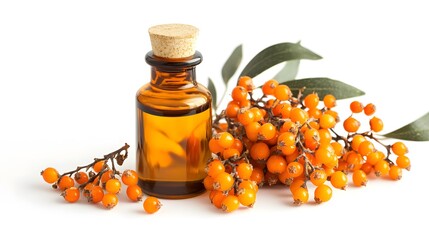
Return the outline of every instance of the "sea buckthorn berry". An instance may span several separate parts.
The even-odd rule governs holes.
[[[80,192],[78,188],[74,187],[71,187],[64,190],[61,195],[62,195],[67,202],[73,203],[79,200],[80,196]]]
[[[316,108],[311,108],[313,109],[310,109],[307,111],[310,118],[311,117],[315,119],[319,119],[322,115],[322,111],[320,109]]]
[[[254,114],[254,121],[257,122],[263,120],[264,116],[263,112],[261,111],[262,110],[256,107],[252,107],[251,109],[250,107],[250,112],[251,110]]]
[[[346,131],[350,133],[357,132],[360,127],[361,124],[360,123],[358,120],[352,117],[349,117],[344,121],[343,126]]]
[[[234,158],[232,157],[236,158],[240,156],[240,154],[238,150],[233,148],[228,148],[230,149],[225,149],[222,153],[223,158],[225,159]]]
[[[287,145],[285,146],[284,146],[280,149],[281,151],[286,157],[293,154],[297,151],[297,149],[296,145]]]
[[[93,170],[97,173],[99,172],[104,168],[105,162],[106,161],[102,160],[97,162],[93,165]]]
[[[279,84],[276,80],[272,79],[265,82],[262,87],[263,94],[268,95],[274,96],[274,91],[275,89]]]
[[[236,138],[235,138],[232,146],[230,147],[237,150],[239,150],[237,151],[241,154],[243,150],[243,145],[242,141]]]
[[[405,169],[410,170],[411,166],[410,160],[407,156],[403,155],[402,156],[398,156],[396,160],[396,163],[398,167]]]
[[[348,170],[354,171],[360,168],[362,164],[363,160],[362,154],[352,151],[350,152],[349,152],[346,159],[347,165]]]
[[[72,178],[68,176],[63,176],[59,179],[58,184],[59,189],[63,191],[64,190],[71,187],[74,187],[75,183],[73,179],[74,178]]]
[[[114,208],[117,204],[118,202],[118,198],[116,194],[111,193],[107,193],[103,196],[102,201],[102,203],[105,208],[110,209]]]
[[[348,180],[347,176],[344,172],[340,171],[335,171],[330,177],[330,181],[333,187],[340,189],[345,190],[345,189],[347,185]]]
[[[370,126],[371,130],[375,132],[379,132],[383,130],[384,125],[382,120],[380,118],[374,117],[370,119]]]
[[[398,156],[402,156],[406,154],[407,152],[408,154],[408,149],[406,145],[402,142],[395,142],[391,147],[394,154]]]
[[[295,177],[289,187],[291,193],[295,192],[297,189],[302,187],[303,188],[307,188],[305,181],[302,179],[296,179]]]
[[[375,152],[376,150],[372,142],[367,140],[365,141],[363,141],[359,146],[358,152],[363,156],[367,156],[371,153]]]
[[[328,186],[324,184],[323,184],[319,186],[315,189],[314,196],[314,200],[318,203],[326,202],[330,200],[332,196],[332,189]]]
[[[107,192],[115,194],[119,193],[121,189],[121,184],[119,180],[114,178],[112,178],[106,182],[105,188]]]
[[[84,190],[84,194],[87,198],[88,202],[95,203],[101,202],[104,196],[104,192],[101,186],[94,186],[94,185],[88,189],[86,189]],[[89,185],[88,183],[87,187]]]
[[[365,141],[366,141],[366,138],[363,136],[359,134],[357,135],[355,135],[352,140],[351,145],[351,146],[354,151],[358,151],[359,149],[360,144]]]
[[[363,164],[362,165],[360,169],[361,170],[367,175],[368,175],[372,172],[373,168],[373,165],[372,165],[367,162]]]
[[[295,177],[293,178],[300,176],[302,174],[303,174],[304,169],[303,165],[299,162],[292,162],[287,165],[286,171],[288,171],[291,177]]]
[[[252,176],[251,174],[250,180],[255,182],[257,185],[261,184],[264,180],[264,173],[263,169],[258,167],[254,167],[253,171],[252,172]]]
[[[240,123],[245,126],[251,123],[252,122],[254,122],[254,119],[255,117],[253,112],[249,110],[244,109],[246,108],[241,108],[238,113],[237,118]]]
[[[310,108],[308,109],[313,109],[317,108],[317,107],[319,103],[319,98],[317,93],[310,93],[312,94],[308,94],[304,99],[304,103],[305,107]]]
[[[278,155],[272,155],[268,158],[267,163],[267,167],[268,171],[275,174],[279,174],[285,171],[286,169],[286,161],[282,156]]]
[[[253,189],[249,188],[240,189],[237,196],[240,204],[247,207],[253,207],[254,204],[256,200],[256,191]]]
[[[221,153],[222,153],[224,149],[220,144],[218,139],[212,138],[211,140],[210,138],[209,144],[209,148],[211,152],[216,154]]]
[[[254,181],[250,180],[244,180],[240,182],[238,186],[239,192],[241,188],[242,189],[251,189],[255,191],[256,192],[258,192],[259,189],[257,184]]]
[[[350,103],[350,110],[354,113],[359,113],[363,111],[364,107],[362,103],[358,101],[354,101]]]
[[[314,129],[307,129],[304,134],[304,145],[311,150],[315,150],[318,146],[319,145],[320,137],[318,130]]]
[[[83,193],[84,197],[88,198],[89,196],[89,192],[90,194],[89,190],[93,188],[95,185],[92,183],[87,183],[83,189]]]
[[[274,92],[274,97],[281,101],[288,100],[292,95],[292,93],[290,89],[287,85],[279,85],[275,87]]]
[[[143,193],[141,189],[138,185],[129,185],[127,188],[126,193],[128,198],[132,201],[141,201],[143,196]]]
[[[249,140],[253,142],[256,142],[258,138],[259,130],[261,126],[261,124],[257,122],[252,122],[245,126],[246,135]]]
[[[323,128],[318,130],[319,134],[320,141],[319,139],[320,146],[321,145],[325,145],[329,144],[332,140],[332,136],[329,130],[327,129],[323,129]]]
[[[79,171],[81,172],[76,172],[74,175],[74,179],[78,184],[82,184],[86,183],[89,179],[88,174],[85,172]]]
[[[214,180],[215,179],[209,176],[206,176],[203,181],[203,182],[205,189],[210,191],[214,190],[213,186]]]
[[[161,202],[155,197],[154,197],[151,196],[146,198],[143,204],[143,207],[146,212],[150,214],[156,213],[162,206]]]
[[[315,169],[310,175],[310,180],[315,186],[319,186],[323,184],[324,184],[327,179],[327,175],[324,169]]]
[[[286,102],[282,103],[280,103],[275,106],[272,110],[273,115],[278,116],[280,116],[285,119],[290,117],[290,113],[292,109],[292,107],[290,103]]]
[[[232,91],[231,96],[232,94],[232,99],[235,101],[240,102],[247,99],[247,91],[244,87],[238,86],[236,86]]]
[[[281,173],[278,176],[278,180],[282,183],[289,186],[292,183],[293,179],[290,175],[288,171],[285,171]]]
[[[267,140],[271,139],[275,136],[276,132],[276,129],[274,125],[270,123],[265,123],[259,128],[258,133],[258,140]]]
[[[251,164],[243,162],[244,163],[240,163],[236,168],[236,170],[237,176],[241,179],[246,180],[250,179],[253,170],[253,166]]]
[[[392,165],[389,170],[389,177],[393,180],[400,180],[402,177],[402,168],[399,167],[395,165]]]
[[[295,123],[304,124],[308,119],[308,113],[302,109],[297,107],[294,107],[290,112],[290,119]]]
[[[353,183],[356,187],[366,186],[367,182],[368,182],[367,175],[363,170],[355,170],[353,173],[352,177]]]
[[[106,182],[111,179],[115,177],[114,176],[113,170],[110,169],[106,171],[101,175],[101,180],[100,178],[102,185],[105,185]]]
[[[317,159],[315,159],[317,163],[324,164],[331,163],[337,160],[334,152],[329,150],[328,145],[322,145],[316,150],[315,157]]]
[[[241,76],[238,81],[238,84],[236,85],[243,87],[249,92],[253,91],[253,90],[255,87],[253,83],[253,79],[251,77],[247,76]]]
[[[332,142],[331,144],[334,149],[335,154],[340,157],[341,156],[344,154],[344,147],[338,142]]]
[[[309,196],[308,189],[301,187],[299,187],[299,188],[292,192],[293,197],[295,206],[296,205],[300,205],[308,202]]]
[[[370,116],[375,113],[376,110],[376,106],[374,104],[370,103],[368,104],[364,107],[364,111],[365,115]]]
[[[375,175],[378,177],[387,175],[389,172],[390,167],[388,162],[386,160],[382,160],[378,162],[377,162],[375,166],[374,167]]]
[[[328,110],[324,112],[326,113],[324,114],[328,114],[334,117],[336,122],[338,123],[340,120],[339,116],[337,112],[332,110]]]
[[[267,144],[263,142],[258,142],[254,144],[253,144],[250,150],[250,155],[252,159],[257,160],[265,160],[269,157],[270,153],[270,150]]]
[[[278,149],[280,149],[285,146],[288,146],[295,145],[296,137],[296,135],[294,133],[290,132],[284,132],[280,134],[277,140],[277,145]]]
[[[41,172],[42,178],[43,176],[44,181],[50,184],[54,183],[58,180],[59,176],[59,175],[58,171],[54,168],[49,167],[47,168]]]
[[[319,124],[321,128],[327,129],[335,127],[336,123],[335,117],[332,116],[332,115],[324,113],[325,114],[322,114],[319,120]]]
[[[289,132],[293,133],[297,133],[297,127],[295,123],[291,121],[285,121],[281,127],[280,129],[280,133]]]
[[[225,195],[222,191],[214,190],[211,192],[214,194],[210,194],[211,198],[210,197],[211,202],[215,207],[219,209],[221,208],[223,199],[225,199],[227,195]]]
[[[222,133],[218,133],[215,137],[216,138],[219,140],[219,145],[223,148],[230,148],[232,145],[234,141],[234,137],[228,132],[220,132]]]
[[[325,95],[325,96],[323,100],[325,107],[329,109],[335,107],[336,105],[336,100],[335,96],[331,95],[332,94],[329,94]]]
[[[236,118],[238,113],[240,109],[240,105],[236,102],[234,101],[230,101],[232,102],[229,102],[225,110],[225,113],[227,117],[232,118]]]
[[[372,152],[367,155],[367,160],[366,162],[372,165],[374,165],[379,161],[383,159],[384,159],[384,153],[380,151],[374,151],[376,152]]]
[[[228,191],[234,184],[234,179],[230,174],[226,172],[223,172],[219,174],[214,178],[213,188],[216,190],[224,191]]]
[[[135,185],[138,183],[138,176],[136,171],[130,169],[126,169],[122,174],[121,179],[124,184],[128,186]]]
[[[216,159],[211,162],[210,162],[206,168],[207,175],[213,178],[217,176],[219,174],[225,171],[225,167],[223,163],[220,160]]]
[[[234,211],[238,209],[240,203],[238,197],[234,195],[229,195],[224,199],[223,199],[222,203],[222,207],[221,207],[224,212],[230,212]]]

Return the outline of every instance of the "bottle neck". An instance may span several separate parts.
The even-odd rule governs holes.
[[[198,51],[192,56],[188,58],[175,59],[161,58],[154,55],[152,51],[151,51],[146,54],[145,60],[151,67],[151,83],[154,87],[163,89],[167,90],[171,90],[184,89],[194,87],[197,85],[196,76],[196,70],[195,72],[196,65],[200,64],[202,60],[202,55]]]

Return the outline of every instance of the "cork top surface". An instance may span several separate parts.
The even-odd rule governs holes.
[[[196,40],[198,33],[198,28],[191,25],[181,24],[162,24],[164,25],[159,25],[149,28],[149,33],[151,41],[152,48],[154,55],[165,58],[184,58],[192,56],[195,54],[195,48]]]

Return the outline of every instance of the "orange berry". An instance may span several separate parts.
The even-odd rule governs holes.
[[[312,108],[308,110],[307,110],[309,117],[311,117],[315,119],[319,119],[322,115],[322,111],[320,109],[316,108]]]
[[[216,154],[221,153],[222,153],[224,149],[220,144],[218,139],[212,138],[211,140],[210,138],[209,144],[209,148],[211,152]]]
[[[249,140],[253,142],[256,142],[258,139],[259,130],[261,126],[260,123],[256,122],[252,122],[245,126],[246,135]]]
[[[223,163],[220,160],[216,159],[215,159],[207,165],[206,169],[207,175],[213,178],[214,178],[219,174],[223,172],[225,172],[225,167]]]
[[[345,189],[347,185],[348,180],[347,176],[344,172],[340,171],[335,171],[330,177],[330,181],[333,187],[340,189],[345,190]]]
[[[236,86],[232,91],[231,95],[233,100],[239,102],[240,102],[247,99],[247,91],[244,87],[238,86]]]
[[[105,208],[110,209],[111,209],[116,206],[118,202],[118,198],[116,194],[111,193],[107,193],[103,196],[102,201],[102,203]]]
[[[250,179],[253,170],[253,166],[251,164],[243,162],[244,163],[240,163],[236,168],[236,170],[237,176],[241,179],[246,180]]]
[[[238,81],[237,85],[243,87],[249,92],[251,92],[255,87],[253,83],[253,81],[251,77],[247,76],[241,76]]]
[[[332,136],[329,130],[323,128],[318,130],[319,134],[319,139],[320,137],[319,141],[320,145],[325,145],[329,144],[332,140]]]
[[[67,202],[73,203],[79,200],[80,196],[80,192],[78,188],[74,187],[71,187],[64,190],[61,195],[62,195]]]
[[[105,166],[105,162],[106,161],[102,160],[97,162],[93,165],[93,170],[97,173],[101,171]]]
[[[290,176],[294,178],[300,176],[302,174],[303,174],[304,169],[303,165],[299,162],[291,162],[287,165],[286,170],[287,171],[288,171]]]
[[[63,191],[64,190],[71,187],[74,187],[75,183],[73,179],[74,178],[72,178],[68,176],[63,176],[59,179],[58,184],[59,189]]]
[[[250,150],[250,155],[252,159],[257,160],[265,160],[269,157],[270,153],[270,152],[269,148],[267,144],[263,142],[258,142],[254,144],[253,144]]]
[[[375,175],[378,177],[383,176],[389,174],[390,167],[388,162],[385,160],[380,160],[382,161],[378,161],[374,167]]]
[[[291,121],[285,121],[281,127],[280,129],[280,133],[289,132],[296,133],[297,131],[297,127],[295,123]]]
[[[229,102],[225,110],[225,113],[227,117],[232,118],[236,118],[238,113],[240,109],[240,107],[238,103],[234,101],[230,101],[232,102]]]
[[[150,214],[152,214],[158,211],[162,206],[161,202],[156,198],[156,197],[150,196],[146,198],[143,204],[143,207],[146,212]]]
[[[236,210],[237,209],[238,209],[240,203],[238,197],[234,195],[229,195],[224,199],[223,199],[222,203],[222,207],[221,207],[224,212],[231,212]]]
[[[250,180],[244,180],[240,182],[238,186],[239,192],[241,188],[242,189],[251,189],[255,191],[256,193],[259,189],[258,186],[254,181]]]
[[[250,107],[250,112],[251,110],[254,114],[254,121],[257,122],[263,120],[264,116],[263,112],[261,111],[262,110],[256,107],[252,107],[251,109]]]
[[[274,97],[281,101],[288,100],[292,95],[292,93],[290,89],[287,85],[278,85],[274,90]]]
[[[296,135],[291,132],[284,132],[280,134],[277,140],[277,147],[280,149],[285,146],[290,146],[295,145],[296,137]]]
[[[350,110],[354,113],[359,113],[363,111],[364,107],[362,103],[358,101],[355,101],[351,102],[350,106]]]
[[[358,152],[363,156],[367,156],[371,153],[375,152],[376,150],[372,142],[371,142],[367,140],[365,141],[363,141],[359,146]]]
[[[259,128],[258,133],[258,140],[268,140],[272,139],[275,135],[276,133],[276,129],[274,125],[270,123],[265,123]]]
[[[310,180],[315,186],[319,186],[323,184],[324,184],[327,179],[327,175],[324,169],[315,169],[310,175]]]
[[[245,188],[240,190],[237,197],[240,204],[247,207],[252,207],[254,204],[256,200],[256,191],[253,189],[249,188]]]
[[[411,166],[410,160],[407,156],[403,155],[402,156],[398,156],[396,160],[396,163],[398,167],[403,168],[409,170],[410,170]]]
[[[394,154],[398,156],[402,156],[406,154],[407,152],[408,154],[408,149],[406,145],[402,142],[395,142],[391,147],[392,150]]]
[[[393,180],[400,180],[402,177],[402,168],[399,167],[395,165],[394,165],[390,167],[389,172],[389,177]]]
[[[295,205],[300,205],[308,202],[309,196],[308,189],[301,187],[300,187],[293,191],[292,193]]]
[[[104,186],[106,182],[110,179],[114,177],[114,175],[113,170],[110,169],[106,171],[101,175],[101,182],[103,186]]]
[[[318,93],[310,93],[312,94],[308,94],[304,99],[304,106],[310,109],[316,109],[319,103],[319,98],[317,94]]]
[[[277,155],[272,155],[268,158],[267,163],[267,167],[268,171],[275,174],[279,174],[285,171],[286,169],[286,163],[285,159],[281,156]]]
[[[376,109],[376,106],[374,104],[370,103],[368,104],[364,107],[364,111],[365,115],[369,116],[375,113]]]
[[[331,199],[332,195],[332,189],[328,186],[324,184],[323,184],[319,186],[315,189],[314,196],[314,198],[316,202],[316,203],[320,203],[329,201]]]
[[[129,185],[127,188],[126,193],[128,198],[132,201],[141,201],[143,196],[143,193],[141,189],[138,185]]]
[[[279,84],[276,80],[272,79],[267,81],[266,81],[262,87],[263,94],[268,95],[274,95],[274,91],[275,89]]]
[[[350,133],[355,132],[357,132],[361,125],[359,121],[352,117],[348,117],[343,123],[343,126],[346,131]]]
[[[228,132],[221,132],[216,135],[215,138],[219,140],[219,144],[222,148],[227,149],[225,148],[230,148],[234,142],[234,137]]]
[[[370,126],[371,130],[375,132],[379,132],[383,130],[384,125],[382,120],[380,118],[374,117],[370,119]]]
[[[226,172],[222,172],[215,177],[214,180],[213,186],[215,190],[226,191],[228,191],[234,184],[234,179],[230,174]]]
[[[376,151],[369,153],[367,156],[367,160],[366,162],[372,165],[374,165],[379,161],[383,159],[384,159],[384,153],[380,151]]]
[[[361,170],[367,175],[368,175],[372,172],[373,168],[373,165],[372,165],[367,162],[363,164],[362,165],[360,169]]]
[[[211,176],[206,176],[203,181],[203,182],[205,189],[210,191],[214,190],[213,184],[214,182],[214,178],[210,177]]]
[[[367,182],[368,182],[367,175],[363,170],[355,170],[353,173],[352,177],[354,185],[358,187],[365,186],[366,186]]]
[[[74,174],[74,179],[78,184],[82,184],[86,183],[89,179],[88,174],[85,172],[79,171]]]
[[[121,179],[124,184],[128,186],[135,185],[138,183],[138,176],[136,171],[128,169],[129,170],[125,170],[122,174]]]
[[[244,126],[245,126],[251,123],[252,122],[254,122],[254,119],[255,117],[253,112],[249,110],[243,108],[239,110],[237,117],[238,121]]]
[[[336,100],[335,96],[334,96],[330,94],[327,95],[326,94],[323,100],[325,107],[329,109],[335,107],[336,105]]]
[[[252,172],[252,176],[251,174],[250,180],[255,182],[257,185],[261,184],[264,180],[264,173],[262,169],[258,167],[254,167],[253,171]]]
[[[275,106],[272,110],[273,115],[278,116],[280,116],[285,119],[290,117],[290,112],[292,109],[292,107],[290,103],[284,102],[285,103],[280,103]]]
[[[290,119],[295,123],[304,124],[308,119],[308,113],[302,109],[297,107],[294,107],[290,112]]]
[[[109,179],[106,183],[105,188],[107,192],[115,194],[119,193],[121,189],[121,184],[119,180],[115,178],[111,178],[113,179]]]
[[[84,190],[84,194],[87,198],[88,202],[96,203],[101,202],[104,196],[104,192],[101,186],[96,186],[92,185],[92,187],[85,188]],[[87,187],[89,185],[88,183]]]
[[[332,115],[324,113],[324,114],[321,115],[319,120],[319,124],[321,128],[327,129],[335,127],[336,123],[335,117],[332,116]]]
[[[361,135],[357,134],[359,135],[355,135],[352,140],[351,146],[354,151],[358,151],[359,149],[360,144],[365,141],[366,141],[365,137]]]
[[[43,176],[44,181],[50,184],[54,183],[58,180],[59,176],[59,175],[58,171],[54,168],[49,167],[47,168],[41,172],[42,178]]]

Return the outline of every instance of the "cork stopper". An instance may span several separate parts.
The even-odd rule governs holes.
[[[198,32],[198,28],[190,25],[182,24],[162,24],[164,25],[159,25],[149,28],[149,31],[153,54],[159,57],[168,58],[184,58],[192,56],[195,54],[195,50],[196,40]]]

